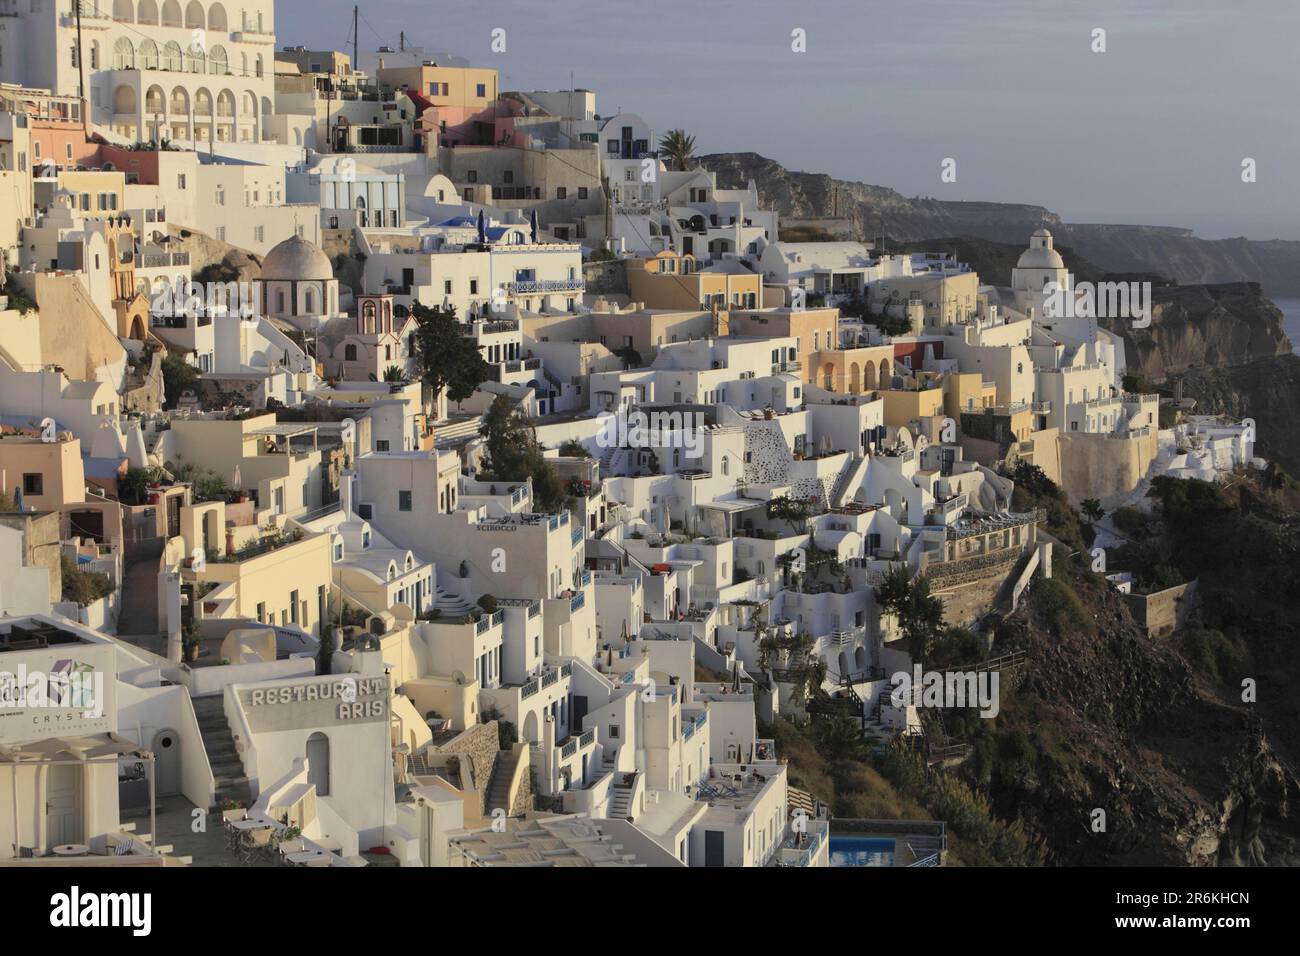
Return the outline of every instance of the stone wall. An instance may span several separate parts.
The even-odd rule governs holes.
[[[1161,636],[1181,627],[1196,604],[1196,580],[1148,594],[1128,594],[1123,596],[1138,624],[1144,628],[1149,636]]]
[[[585,262],[583,268],[587,295],[630,295],[625,261],[621,260]]]
[[[459,755],[463,762],[468,760],[472,773],[472,780],[477,792],[479,814],[486,814],[486,803],[492,772],[498,753],[498,735],[497,720],[481,724],[476,724],[440,746],[430,746],[431,751]],[[469,784],[470,776],[462,765],[461,774],[462,787]]]

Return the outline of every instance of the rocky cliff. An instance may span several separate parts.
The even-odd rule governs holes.
[[[1115,272],[1156,272],[1181,284],[1257,282],[1272,296],[1300,296],[1300,242],[1244,239],[1208,240],[1196,237],[1190,230],[1174,227],[1067,223],[1046,207],[1029,204],[949,201],[906,197],[890,188],[836,179],[825,174],[790,171],[779,163],[755,153],[725,153],[702,156],[699,163],[717,174],[720,187],[739,188],[754,179],[763,201],[787,217],[824,218],[836,214],[853,220],[861,236],[885,235],[900,240],[928,240],[946,236],[969,236],[1023,245],[1031,231],[1043,225],[1052,230],[1059,244],[1069,246],[1104,270]]]
[[[1291,353],[1292,345],[1283,330],[1283,315],[1254,282],[1155,288],[1153,292],[1151,323],[1148,328],[1134,329],[1131,322],[1106,322],[1107,326],[1125,338],[1128,369],[1139,372],[1151,382],[1160,382],[1194,368],[1236,366]]]

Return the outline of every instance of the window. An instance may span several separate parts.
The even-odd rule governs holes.
[[[566,187],[557,187],[556,194],[556,199],[567,199],[567,191]]]
[[[381,439],[376,441],[376,452],[388,452],[390,449],[390,441]],[[410,492],[405,492],[401,493],[409,496]],[[402,510],[409,510],[409,506],[408,508]]]
[[[260,243],[264,241],[264,226],[256,226],[254,229],[254,238],[256,242]]]
[[[216,238],[220,241],[225,241],[226,235],[226,230],[224,226],[218,226],[216,229]]]
[[[259,623],[267,623],[267,615],[265,602],[259,602],[256,607],[257,619]]]
[[[399,491],[399,511],[408,512],[412,510],[412,492],[408,490]]]
[[[469,279],[469,291],[471,295],[478,294],[478,279]]]
[[[482,83],[476,85],[476,96],[483,99],[486,95],[486,85]]]
[[[620,725],[611,724],[609,727],[609,739],[619,739],[620,735]]]
[[[584,200],[588,198],[588,187],[578,187],[578,197],[580,200]]]
[[[178,174],[177,181],[177,188],[184,191],[187,187],[186,175],[182,173],[183,174]]]
[[[447,295],[451,295],[453,290],[453,285],[452,280],[449,279],[444,281],[444,293]]]
[[[471,183],[477,183],[477,171],[472,169],[467,171],[467,181]]]
[[[43,495],[43,473],[25,473],[23,476],[23,490],[25,495]]]

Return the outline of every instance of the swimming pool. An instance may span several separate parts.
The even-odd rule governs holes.
[[[895,844],[894,839],[832,834],[829,839],[829,866],[834,867],[892,867],[894,862]]]

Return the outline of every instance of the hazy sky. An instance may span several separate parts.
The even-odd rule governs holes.
[[[624,109],[641,114],[657,133],[680,126],[697,136],[697,152],[756,151],[793,168],[891,187],[908,196],[1038,203],[1074,222],[1134,222],[1192,227],[1203,237],[1300,238],[1300,113],[1296,101],[1300,3],[1295,0],[799,0],[459,0],[372,0],[361,3],[360,39],[363,53],[406,33],[407,43],[499,69],[502,89],[562,89],[574,85],[594,90],[602,116]],[[340,49],[350,34],[352,4],[343,0],[277,0],[278,44]],[[957,182],[941,183],[940,165],[947,156],[956,160]],[[506,29],[507,52],[491,53],[491,30]],[[791,52],[791,30],[806,30],[807,53]],[[1242,183],[1242,160],[1256,160],[1257,182]],[[1091,52],[1093,29],[1106,30],[1106,53]]]

